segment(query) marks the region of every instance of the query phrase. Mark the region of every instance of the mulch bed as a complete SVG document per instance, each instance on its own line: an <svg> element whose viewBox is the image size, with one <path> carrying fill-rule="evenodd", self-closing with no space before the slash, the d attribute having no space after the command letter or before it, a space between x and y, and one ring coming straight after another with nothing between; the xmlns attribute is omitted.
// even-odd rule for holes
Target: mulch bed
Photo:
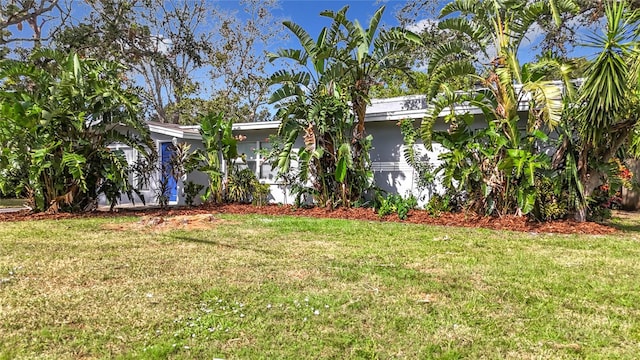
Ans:
<svg viewBox="0 0 640 360"><path fill-rule="evenodd" d="M55 214L41 213L33 214L27 211L0 214L0 221L20 221L102 217L129 216L160 216L164 217L213 213L283 215L319 218L332 218L374 221L388 221L432 225L480 228L526 232L572 234L592 234L596 235L611 234L618 232L615 228L598 223L588 222L581 223L571 220L554 221L541 223L527 220L523 217L508 216L500 217L485 217L467 213L444 213L438 217L432 217L426 211L416 210L410 211L407 220L401 220L395 215L390 215L380 218L371 208L341 208L332 210L324 208L296 208L286 205L273 205L258 207L250 205L229 204L225 205L201 206L192 208L182 207L173 207L167 210L153 209L119 209L115 212L99 211L78 214L60 213Z"/></svg>

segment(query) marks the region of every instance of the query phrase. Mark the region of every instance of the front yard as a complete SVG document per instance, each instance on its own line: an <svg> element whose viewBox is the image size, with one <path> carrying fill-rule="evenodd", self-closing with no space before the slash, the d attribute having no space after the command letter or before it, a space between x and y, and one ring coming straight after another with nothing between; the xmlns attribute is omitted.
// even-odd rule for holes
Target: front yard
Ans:
<svg viewBox="0 0 640 360"><path fill-rule="evenodd" d="M0 198L0 209L4 208L15 207L24 207L25 200L23 199L14 199L10 198L8 199Z"/></svg>
<svg viewBox="0 0 640 360"><path fill-rule="evenodd" d="M104 218L0 223L0 358L267 358L271 359L336 358L636 358L640 350L640 235L634 231L610 236L556 235L375 222L249 215L217 215L209 225L188 229L141 226L137 218Z"/></svg>

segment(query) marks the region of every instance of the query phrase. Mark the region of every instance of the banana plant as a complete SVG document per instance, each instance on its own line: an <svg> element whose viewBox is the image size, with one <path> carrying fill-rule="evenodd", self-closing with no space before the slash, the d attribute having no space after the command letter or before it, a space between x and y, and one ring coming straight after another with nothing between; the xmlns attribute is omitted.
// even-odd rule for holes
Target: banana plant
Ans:
<svg viewBox="0 0 640 360"><path fill-rule="evenodd" d="M345 88L350 95L353 111L356 116L357 121L354 125L353 133L356 144L354 151L354 161L359 162L362 167L367 160L368 154L363 154L363 144L357 143L365 139L365 120L366 110L369 100L369 94L371 87L378 83L383 76L398 71L410 76L411 65L408 60L400 55L409 51L412 46L419 46L422 42L419 36L403 28L393 28L386 30L379 30L380 22L385 10L385 6L381 6L374 14L370 20L366 29L362 26L358 20L351 21L346 18L347 5L337 12L325 11L320 14L334 20L329 34L341 34L340 38L344 39L344 45L338 49L338 57L337 61L343 63Z"/></svg>
<svg viewBox="0 0 640 360"><path fill-rule="evenodd" d="M518 63L518 52L523 41L534 24L545 15L550 15L557 20L557 13L577 11L577 6L571 1L532 1L528 2L487 0L482 1L454 0L443 6L440 15L439 29L459 33L459 40L442 45L435 50L428 65L430 80L427 96L433 105L421 126L423 140L429 147L433 125L441 112L450 109L450 115L445 118L454 127L470 125L461 123L461 116L455 113L455 106L461 104L472 106L481 110L487 123L486 129L475 133L473 138L482 144L477 152L471 145L466 147L470 153L483 158L477 165L484 168L473 174L482 174L481 192L476 192L480 199L470 199L476 204L481 203L485 205L484 212L527 214L530 210L532 196L527 192L534 189L518 170L521 161L529 163L535 171L543 168L536 153L537 145L545 141L536 136L540 130L553 130L560 122L563 106L561 89L554 83L546 79L543 67ZM472 91L464 92L453 91L448 84L455 84L460 77L481 86ZM528 101L528 116L523 119L520 114L520 104ZM515 205L509 201L514 192L522 195ZM486 62L477 61L485 57ZM458 178L466 179L458 173Z"/></svg>
<svg viewBox="0 0 640 360"><path fill-rule="evenodd" d="M206 174L208 177L209 184L204 193L201 197L203 201L212 201L215 203L221 203L224 199L224 181L228 173L228 169L233 166L233 162L238 156L237 145L238 139L232 134L232 127L233 123L232 119L226 119L223 113L210 112L203 116L200 121L200 133L202 137L204 145L204 149L200 149L195 156L199 163L198 170ZM226 167L222 166L225 161Z"/></svg>
<svg viewBox="0 0 640 360"><path fill-rule="evenodd" d="M640 45L639 41L640 13L632 8L629 1L606 2L605 8L606 26L602 35L590 37L590 45L599 48L600 52L587 68L584 82L578 90L578 101L582 106L577 115L578 155L576 160L578 172L583 189L585 198L589 198L595 189L599 187L606 176L606 172L602 170L621 149L628 149L630 155L636 158L640 157L640 105ZM581 206L576 213L576 220L586 221L587 206Z"/></svg>
<svg viewBox="0 0 640 360"><path fill-rule="evenodd" d="M282 120L278 133L284 144L276 158L281 177L288 172L295 159L298 163L298 179L303 182L310 181L312 189L306 192L314 194L316 203L331 206L341 205L346 206L362 197L364 192L373 185L373 174L369 169L368 153L372 140L370 136L358 137L354 129L356 117L352 113L354 99L352 95L353 78L350 57L351 52L367 46L358 47L358 41L372 43L382 11L377 12L371 22L371 31L361 31L351 22L346 19L347 6L337 12L323 12L322 15L332 19L332 23L321 31L317 39L313 40L306 31L296 24L289 22L283 23L299 40L302 49L280 50L271 56L272 60L281 59L290 61L301 70L280 70L271 76L271 84L278 85L270 100L278 110L277 117ZM306 146L295 153L294 144L300 136L304 138ZM357 41L350 37L357 37Z"/></svg>
<svg viewBox="0 0 640 360"><path fill-rule="evenodd" d="M512 191L515 190L515 195L517 210L516 215L525 215L531 212L534 208L536 197L536 189L535 184L536 176L541 170L550 169L550 159L546 154L542 153L534 154L529 151L521 149L507 149L505 158L502 158L498 168L506 174L506 188L504 192L505 197L504 200L509 208L508 203L513 197Z"/></svg>
<svg viewBox="0 0 640 360"><path fill-rule="evenodd" d="M136 149L143 155L147 155L153 147L146 124L139 118L138 100L134 90L123 86L121 79L125 69L117 63L87 58L81 58L77 55L50 50L38 50L26 61L5 59L0 62L0 148L0 164L11 169L0 173L0 190L7 192L7 185L11 180L5 174L23 174L13 189L16 193L26 193L35 211L81 210L95 208L98 196L104 193L113 206L124 193L133 201L135 193L144 202L139 192L128 181L130 168L120 155L109 152L108 145L118 142ZM124 127L130 129L127 133L119 130Z"/></svg>

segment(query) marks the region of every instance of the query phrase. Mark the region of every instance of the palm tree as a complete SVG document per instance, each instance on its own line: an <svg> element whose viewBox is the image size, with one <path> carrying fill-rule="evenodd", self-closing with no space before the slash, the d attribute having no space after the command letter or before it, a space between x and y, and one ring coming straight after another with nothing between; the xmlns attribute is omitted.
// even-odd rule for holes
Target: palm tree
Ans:
<svg viewBox="0 0 640 360"><path fill-rule="evenodd" d="M298 39L303 49L279 50L271 59L288 59L301 70L281 70L272 75L271 82L279 85L269 102L277 104L278 116L282 121L279 133L285 140L283 150L279 155L278 166L281 172L288 171L293 157L291 152L293 144L299 135L305 133L305 146L298 155L301 181L314 178L316 194L321 204L336 203L331 198L337 195L341 204L346 206L363 195L364 191L372 185L373 175L369 168L368 152L372 138L365 135L364 122L370 88L385 71L410 70L406 60L400 60L400 52L408 46L407 41L418 40L417 36L400 29L378 32L378 26L384 10L384 5L375 13L365 31L357 21L352 22L346 18L347 6L336 12L326 11L320 14L333 20L330 26L324 28L315 42L299 25L289 22L283 23Z"/></svg>
<svg viewBox="0 0 640 360"><path fill-rule="evenodd" d="M543 167L540 163L541 159L529 154L533 149L534 139L543 137L538 130L544 125L553 128L560 120L563 106L560 88L546 79L540 68L527 64L521 66L518 59L518 50L532 27L540 17L558 11L573 11L578 8L570 1L554 2L553 6L547 1L528 2L489 0L482 1L454 0L441 9L440 18L446 18L439 23L440 29L459 34L458 40L442 45L435 50L430 59L428 67L430 82L427 98L432 99L432 110L422 123L423 140L429 144L433 125L441 110L456 103L465 103L479 107L483 112L491 128L498 132L493 137L499 151L491 152L491 159L484 159L484 186L488 189L482 193L501 200L505 207L503 211L508 210L509 188L511 183L519 183L516 214L522 214L531 209L535 191L533 175L522 178L522 168L533 169ZM453 92L447 85L460 78L469 79L481 87L475 91L462 94ZM526 142L522 143L523 139L520 128L519 104L526 99L529 103L529 114L526 127L527 131ZM481 61L476 57L478 52L487 60ZM456 119L453 112L449 120ZM443 96L437 94L445 89Z"/></svg>
<svg viewBox="0 0 640 360"><path fill-rule="evenodd" d="M590 196L596 188L602 184L603 174L600 166L610 161L625 144L634 156L640 156L640 50L638 42L640 19L640 10L632 10L628 1L607 2L605 13L607 22L604 34L599 37L592 37L593 45L603 50L587 68L585 80L579 90L579 103L581 108L578 114L579 151L578 168L580 179L584 187L584 197ZM582 207L576 215L576 219L582 221L586 220L586 207Z"/></svg>

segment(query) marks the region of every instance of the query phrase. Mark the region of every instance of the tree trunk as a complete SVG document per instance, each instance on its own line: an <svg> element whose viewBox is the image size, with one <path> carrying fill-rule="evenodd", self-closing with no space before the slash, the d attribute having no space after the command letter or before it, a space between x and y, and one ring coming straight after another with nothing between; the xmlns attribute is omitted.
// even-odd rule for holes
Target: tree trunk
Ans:
<svg viewBox="0 0 640 360"><path fill-rule="evenodd" d="M592 170L585 175L586 176L581 176L581 181L583 185L584 189L584 196L586 200L592 195L596 188L601 185L599 173L595 170ZM574 217L576 221L581 222L587 221L587 214L588 206L585 202L584 206L579 207Z"/></svg>
<svg viewBox="0 0 640 360"><path fill-rule="evenodd" d="M353 97L353 109L356 116L357 123L353 131L353 138L352 142L354 151L353 154L354 166L358 167L358 168L363 166L362 151L363 151L362 142L365 136L365 127L366 105L366 101L361 97Z"/></svg>

